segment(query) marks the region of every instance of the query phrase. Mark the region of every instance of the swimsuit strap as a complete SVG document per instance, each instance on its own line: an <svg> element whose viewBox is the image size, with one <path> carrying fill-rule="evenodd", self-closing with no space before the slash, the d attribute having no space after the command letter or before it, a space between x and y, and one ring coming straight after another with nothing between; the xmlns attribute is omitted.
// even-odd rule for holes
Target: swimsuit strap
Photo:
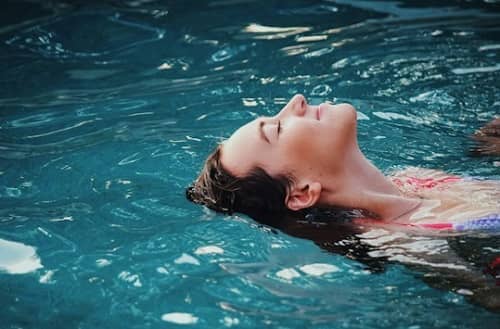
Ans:
<svg viewBox="0 0 500 329"><path fill-rule="evenodd" d="M450 183L460 181L463 179L458 176L453 176L449 175L441 178L419 178L410 176L402 178L393 178L393 182L400 187L404 185L405 183L418 188L425 188L429 189L443 183Z"/></svg>

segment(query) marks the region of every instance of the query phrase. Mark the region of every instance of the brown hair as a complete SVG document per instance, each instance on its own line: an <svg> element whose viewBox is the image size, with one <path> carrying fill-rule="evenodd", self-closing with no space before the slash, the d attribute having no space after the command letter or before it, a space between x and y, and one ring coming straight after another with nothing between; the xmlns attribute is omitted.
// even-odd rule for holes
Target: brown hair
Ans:
<svg viewBox="0 0 500 329"><path fill-rule="evenodd" d="M219 145L208 157L198 177L191 186L186 189L186 195L189 200L198 204L202 204L216 211L231 214L235 212L244 213L259 222L279 229L288 234L298 237L312 240L322 248L332 252L339 253L368 265L372 271L381 271L383 267L382 258L372 258L369 254L373 247L363 244L356 235L362 232L356 227L347 223L349 215L340 209L331 208L327 209L307 209L300 211L291 211L286 207L285 202L286 195L293 181L293 176L282 175L277 177L272 177L261 168L254 168L244 177L236 177L224 168L220 160L221 146ZM314 213L314 217L308 217Z"/></svg>
<svg viewBox="0 0 500 329"><path fill-rule="evenodd" d="M476 156L482 156L480 155L491 156L500 155L500 117L494 119L490 122L475 132L471 137L476 143L470 150L470 154Z"/></svg>
<svg viewBox="0 0 500 329"><path fill-rule="evenodd" d="M220 160L222 146L220 144L208 157L198 177L186 191L186 197L191 201L198 204L202 204L216 211L230 214L237 212L245 214L262 223L276 227L283 218L298 213L288 209L285 204L285 199L293 179L291 175L280 175L276 177L272 177L261 168L257 167L252 170L244 177L236 177L224 168Z"/></svg>

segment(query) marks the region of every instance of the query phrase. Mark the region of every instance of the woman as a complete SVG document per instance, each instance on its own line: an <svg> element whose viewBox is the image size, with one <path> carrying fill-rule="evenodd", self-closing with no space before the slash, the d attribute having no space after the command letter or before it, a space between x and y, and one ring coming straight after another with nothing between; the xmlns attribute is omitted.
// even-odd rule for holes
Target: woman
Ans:
<svg viewBox="0 0 500 329"><path fill-rule="evenodd" d="M383 270L386 261L396 261L416 269L430 285L465 293L470 300L496 312L500 312L500 285L500 264L500 259L495 252L476 258L487 249L480 247L472 263L463 257L463 236L457 244L453 237L456 231L475 229L500 229L500 186L498 182L464 179L435 170L411 168L386 176L369 161L359 149L356 132L357 122L355 109L350 104L331 104L309 105L303 95L296 95L276 116L259 118L241 127L209 156L197 180L187 190L187 197L192 201L224 213L242 212L265 224L278 228L291 235L312 240L322 248L353 258L367 265L370 270L376 272Z"/></svg>
<svg viewBox="0 0 500 329"><path fill-rule="evenodd" d="M500 227L500 184L494 181L465 180L439 171L411 168L387 177L366 158L358 146L356 111L350 104L332 104L309 105L303 95L295 95L275 117L261 117L241 127L209 156L199 177L187 191L188 199L203 204L215 210L229 213L242 212L268 225L279 227L292 215L304 216L310 209L338 208L356 210L353 223L361 227L381 226L399 230L456 231L479 228L484 229Z"/></svg>

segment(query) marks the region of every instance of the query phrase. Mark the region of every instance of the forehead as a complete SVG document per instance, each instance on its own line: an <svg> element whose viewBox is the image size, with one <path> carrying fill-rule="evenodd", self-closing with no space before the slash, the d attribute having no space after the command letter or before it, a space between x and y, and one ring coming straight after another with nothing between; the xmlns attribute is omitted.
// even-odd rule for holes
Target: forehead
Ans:
<svg viewBox="0 0 500 329"><path fill-rule="evenodd" d="M230 138L223 142L221 149L221 162L225 169L236 176L243 176L252 169L259 165L258 156L263 153L264 142L259 138L258 123L258 118L242 126L233 133Z"/></svg>

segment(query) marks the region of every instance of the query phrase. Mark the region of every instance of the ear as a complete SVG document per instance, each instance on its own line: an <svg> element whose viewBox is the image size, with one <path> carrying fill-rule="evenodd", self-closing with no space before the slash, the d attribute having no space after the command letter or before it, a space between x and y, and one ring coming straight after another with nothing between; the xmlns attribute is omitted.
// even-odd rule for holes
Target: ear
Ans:
<svg viewBox="0 0 500 329"><path fill-rule="evenodd" d="M300 186L294 185L288 195L286 201L287 208L291 210L296 211L314 206L317 202L320 196L322 188L321 184L318 182L314 182L306 184Z"/></svg>

